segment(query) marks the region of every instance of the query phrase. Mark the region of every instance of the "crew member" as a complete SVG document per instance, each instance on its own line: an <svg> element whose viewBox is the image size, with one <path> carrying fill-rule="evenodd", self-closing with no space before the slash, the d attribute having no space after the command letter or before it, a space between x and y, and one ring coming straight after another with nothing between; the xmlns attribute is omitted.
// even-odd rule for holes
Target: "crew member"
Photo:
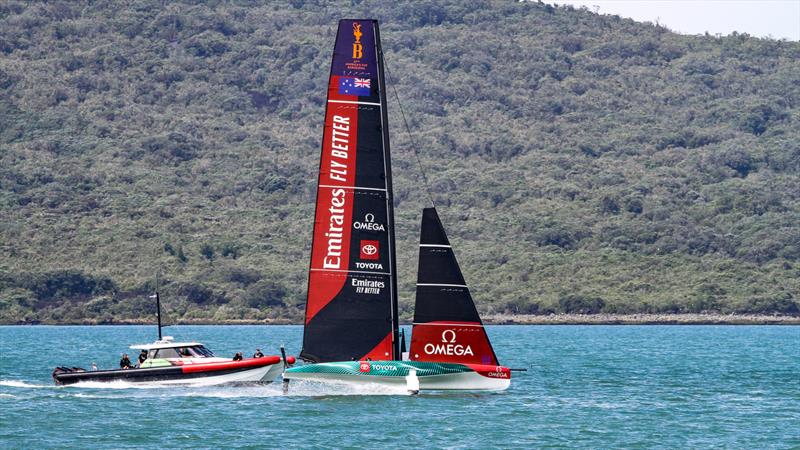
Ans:
<svg viewBox="0 0 800 450"><path fill-rule="evenodd" d="M124 369L128 369L132 368L132 365L128 355L123 353L119 365L120 363L120 368Z"/></svg>
<svg viewBox="0 0 800 450"><path fill-rule="evenodd" d="M147 351L145 350L141 350L140 354L138 357L138 366L140 367L147 358Z"/></svg>
<svg viewBox="0 0 800 450"><path fill-rule="evenodd" d="M244 358L243 357L241 352L238 352L234 355L233 360L234 361L240 361Z"/></svg>
<svg viewBox="0 0 800 450"><path fill-rule="evenodd" d="M260 358L264 357L264 355L258 347L253 355L253 358Z"/></svg>

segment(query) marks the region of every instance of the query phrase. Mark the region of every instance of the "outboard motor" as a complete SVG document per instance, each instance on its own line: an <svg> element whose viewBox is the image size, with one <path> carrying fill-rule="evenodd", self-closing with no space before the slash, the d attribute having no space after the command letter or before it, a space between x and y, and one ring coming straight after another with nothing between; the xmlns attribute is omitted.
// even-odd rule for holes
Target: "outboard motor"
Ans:
<svg viewBox="0 0 800 450"><path fill-rule="evenodd" d="M60 366L56 367L52 373L52 377L55 383L59 385L64 384L59 380L58 375L71 373L86 372L85 368L77 367L71 367L73 368Z"/></svg>

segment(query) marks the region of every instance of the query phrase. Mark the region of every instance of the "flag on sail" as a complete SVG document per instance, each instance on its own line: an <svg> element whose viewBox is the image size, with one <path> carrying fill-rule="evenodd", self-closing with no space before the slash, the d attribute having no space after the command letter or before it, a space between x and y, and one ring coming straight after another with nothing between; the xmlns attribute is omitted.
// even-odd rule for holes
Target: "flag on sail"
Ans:
<svg viewBox="0 0 800 450"><path fill-rule="evenodd" d="M371 80L367 78L341 77L339 80L339 94L348 95L369 96L371 92Z"/></svg>

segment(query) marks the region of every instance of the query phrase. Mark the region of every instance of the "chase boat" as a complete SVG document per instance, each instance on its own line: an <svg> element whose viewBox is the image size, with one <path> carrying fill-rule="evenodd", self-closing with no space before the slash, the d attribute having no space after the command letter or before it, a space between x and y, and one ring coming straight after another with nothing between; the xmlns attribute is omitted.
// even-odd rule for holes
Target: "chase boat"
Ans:
<svg viewBox="0 0 800 450"><path fill-rule="evenodd" d="M198 384L209 385L235 383L268 383L274 381L286 367L295 363L295 357L274 356L237 360L217 357L199 342L174 342L172 337L167 336L151 344L133 345L130 349L147 351L147 358L138 368L105 370L88 370L77 367L57 367L52 375L56 385L66 385L82 382L107 382L120 381L136 383L147 383L168 385L181 384Z"/></svg>
<svg viewBox="0 0 800 450"><path fill-rule="evenodd" d="M109 382L120 381L161 385L194 384L210 385L234 383L271 383L288 367L295 363L295 358L286 354L281 346L281 356L264 356L257 358L235 360L231 358L216 357L212 352L199 342L175 342L171 336L162 336L161 310L158 289L152 297L156 300L158 327L158 339L151 344L133 345L131 349L147 352L147 357L138 367L104 370L89 370L79 367L56 367L52 373L53 380L58 385L68 385L80 382Z"/></svg>
<svg viewBox="0 0 800 450"><path fill-rule="evenodd" d="M289 380L299 380L404 386L412 393L427 389L502 390L510 386L511 369L500 365L488 338L435 207L423 209L415 312L410 351L406 353L399 334L394 213L383 54L381 50L378 23L374 20L340 20L336 39L329 82L309 276L302 358L307 364L286 370L283 375L286 390Z"/></svg>

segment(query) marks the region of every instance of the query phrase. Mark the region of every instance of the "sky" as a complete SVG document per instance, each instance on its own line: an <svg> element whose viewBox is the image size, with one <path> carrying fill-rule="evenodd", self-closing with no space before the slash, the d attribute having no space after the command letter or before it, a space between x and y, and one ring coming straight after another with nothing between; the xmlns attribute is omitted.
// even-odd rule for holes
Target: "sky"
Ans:
<svg viewBox="0 0 800 450"><path fill-rule="evenodd" d="M794 41L800 41L800 0L560 0L546 0L545 3L563 5L568 4L576 7L585 6L591 11L595 11L601 14L613 14L643 22L647 21L660 24L673 31L685 34L716 34L727 35L734 31L758 37L769 37Z"/></svg>

